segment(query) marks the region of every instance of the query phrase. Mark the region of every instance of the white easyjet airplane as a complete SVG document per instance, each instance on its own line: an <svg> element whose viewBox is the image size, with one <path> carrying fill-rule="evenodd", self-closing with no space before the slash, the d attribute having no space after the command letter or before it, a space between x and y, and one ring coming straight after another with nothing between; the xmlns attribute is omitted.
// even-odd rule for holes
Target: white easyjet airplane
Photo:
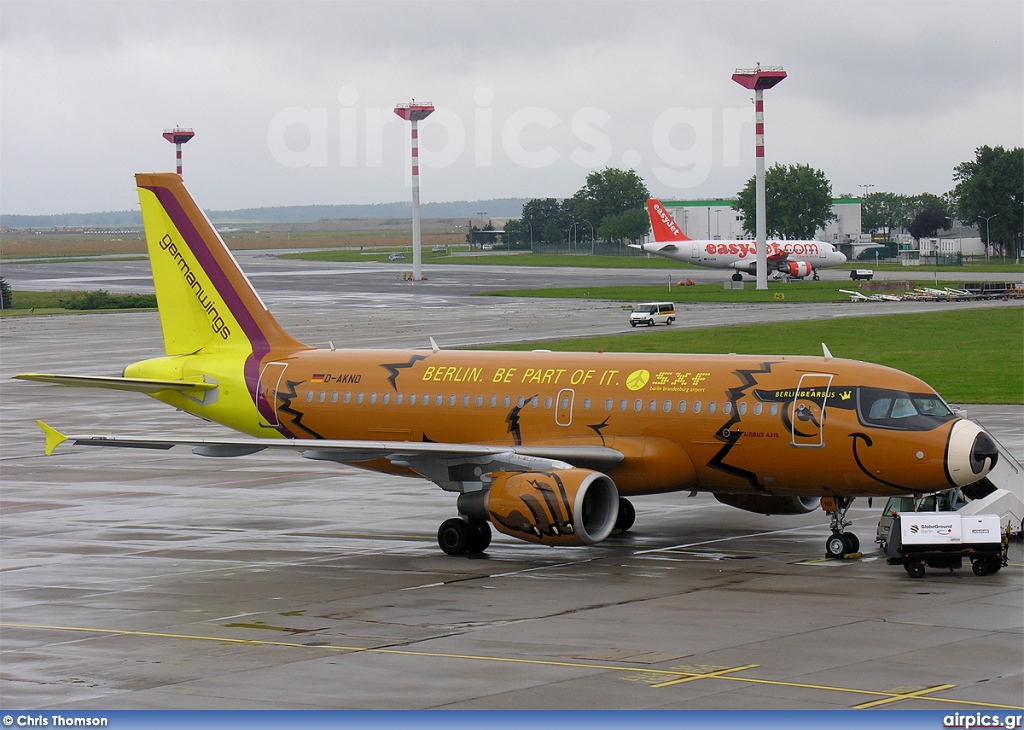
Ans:
<svg viewBox="0 0 1024 730"><path fill-rule="evenodd" d="M742 281L742 274L756 275L756 242L751 240L693 240L684 235L674 219L657 199L648 199L647 204L655 242L651 244L630 244L633 248L669 258L705 267L733 269L732 280ZM770 270L784 276L802 279L811 274L817 280L817 268L837 266L846 262L846 256L829 243L811 240L768 241L767 263Z"/></svg>

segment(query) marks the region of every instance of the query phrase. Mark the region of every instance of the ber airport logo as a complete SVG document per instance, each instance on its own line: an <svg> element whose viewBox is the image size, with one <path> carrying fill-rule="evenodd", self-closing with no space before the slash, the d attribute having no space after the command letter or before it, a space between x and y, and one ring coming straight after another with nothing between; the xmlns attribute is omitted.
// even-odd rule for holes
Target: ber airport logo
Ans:
<svg viewBox="0 0 1024 730"><path fill-rule="evenodd" d="M632 147L613 153L615 146L609 132L613 116L600 107L585 107L561 114L544 106L527 106L496 115L494 90L484 85L473 90L471 109L460 112L440 104L428 118L419 123L420 162L423 167L440 168L469 163L476 168L489 168L505 162L523 168L541 169L568 161L587 170L619 165L636 170L643 163L663 185L679 188L695 187L706 181L712 170L714 151L719 150L721 167L741 167L741 153L753 153L754 108L750 105L721 109L678 107L651 110L639 134L629 133L630 144L650 145L644 154ZM394 105L383 107L360 103L359 90L347 85L338 91L336 104L329 108L286 107L269 119L266 139L271 156L282 166L292 168L339 166L343 168L384 167L384 159L397 153L396 130L406 124L394 114Z"/></svg>

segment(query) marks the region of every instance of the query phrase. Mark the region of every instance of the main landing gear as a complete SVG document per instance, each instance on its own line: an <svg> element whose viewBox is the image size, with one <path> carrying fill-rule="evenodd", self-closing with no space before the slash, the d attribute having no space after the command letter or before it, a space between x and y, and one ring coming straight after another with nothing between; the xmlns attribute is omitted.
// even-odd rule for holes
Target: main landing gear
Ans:
<svg viewBox="0 0 1024 730"><path fill-rule="evenodd" d="M492 536L490 523L486 520L475 517L459 517L446 520L440 526L437 533L437 542L442 551L451 556L482 553L490 546ZM613 531L621 533L628 531L634 524L636 515L635 508L629 500L620 497L617 518Z"/></svg>
<svg viewBox="0 0 1024 730"><path fill-rule="evenodd" d="M447 555L479 554L486 550L491 541L491 531L489 523L485 520L474 518L452 518L442 523L438 531L437 536L439 546Z"/></svg>
<svg viewBox="0 0 1024 730"><path fill-rule="evenodd" d="M743 281L743 277L741 273L740 272L736 272L732 274L732 281L740 282Z"/></svg>
<svg viewBox="0 0 1024 730"><path fill-rule="evenodd" d="M841 558L846 555L859 552L860 546L859 538L853 533L845 532L844 528L852 524L846 520L846 514L855 499L851 497L826 497L821 500L823 509L829 514L832 534L826 541L826 558Z"/></svg>

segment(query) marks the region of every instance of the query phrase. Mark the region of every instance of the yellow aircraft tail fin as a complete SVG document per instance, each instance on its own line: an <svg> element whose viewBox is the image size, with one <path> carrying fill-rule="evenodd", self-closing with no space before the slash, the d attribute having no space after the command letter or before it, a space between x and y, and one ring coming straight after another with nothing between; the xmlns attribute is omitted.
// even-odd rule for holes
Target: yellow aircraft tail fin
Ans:
<svg viewBox="0 0 1024 730"><path fill-rule="evenodd" d="M138 190L166 353L170 355L192 354L206 347L225 347L251 352L258 359L271 350L309 349L285 332L269 312L213 226L185 188L180 176L173 173L136 174Z"/></svg>

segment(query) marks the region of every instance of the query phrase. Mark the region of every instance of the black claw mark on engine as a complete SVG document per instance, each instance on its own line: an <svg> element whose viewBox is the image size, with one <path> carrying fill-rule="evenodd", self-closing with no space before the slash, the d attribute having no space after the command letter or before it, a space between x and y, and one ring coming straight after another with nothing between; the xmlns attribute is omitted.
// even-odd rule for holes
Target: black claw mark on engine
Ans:
<svg viewBox="0 0 1024 730"><path fill-rule="evenodd" d="M381 364L381 367L391 373L387 379L397 393L398 389L396 383L397 378L400 374L400 370L408 369L414 366L416 362L425 360L427 356L421 355L413 355L407 362L403 363Z"/></svg>
<svg viewBox="0 0 1024 730"><path fill-rule="evenodd" d="M868 434L860 432L855 432L850 434L852 441L852 451L854 459L858 467L865 475L874 480L891 488L898 489L905 492L914 493L915 489L909 488L881 479L870 472L865 466L861 460L858 448L858 442L863 440L866 447L869 448L874 444Z"/></svg>
<svg viewBox="0 0 1024 730"><path fill-rule="evenodd" d="M562 481L557 474L550 472L537 473L538 479L530 479L528 483L535 488L541 499L531 494L525 494L520 497L520 501L529 513L529 517L521 512L513 511L506 517L490 511L491 520L509 530L525 533L541 541L545 537L556 537L575 534L575 530L572 523L572 509ZM547 477L551 482L540 479Z"/></svg>
<svg viewBox="0 0 1024 730"><path fill-rule="evenodd" d="M288 392L282 392L278 388L277 397L281 403L278 412L287 414L292 417L292 424L317 439L324 439L325 437L308 427L302 424L304 413L292 407L292 402L297 398L296 387L306 381L289 381L284 382Z"/></svg>

